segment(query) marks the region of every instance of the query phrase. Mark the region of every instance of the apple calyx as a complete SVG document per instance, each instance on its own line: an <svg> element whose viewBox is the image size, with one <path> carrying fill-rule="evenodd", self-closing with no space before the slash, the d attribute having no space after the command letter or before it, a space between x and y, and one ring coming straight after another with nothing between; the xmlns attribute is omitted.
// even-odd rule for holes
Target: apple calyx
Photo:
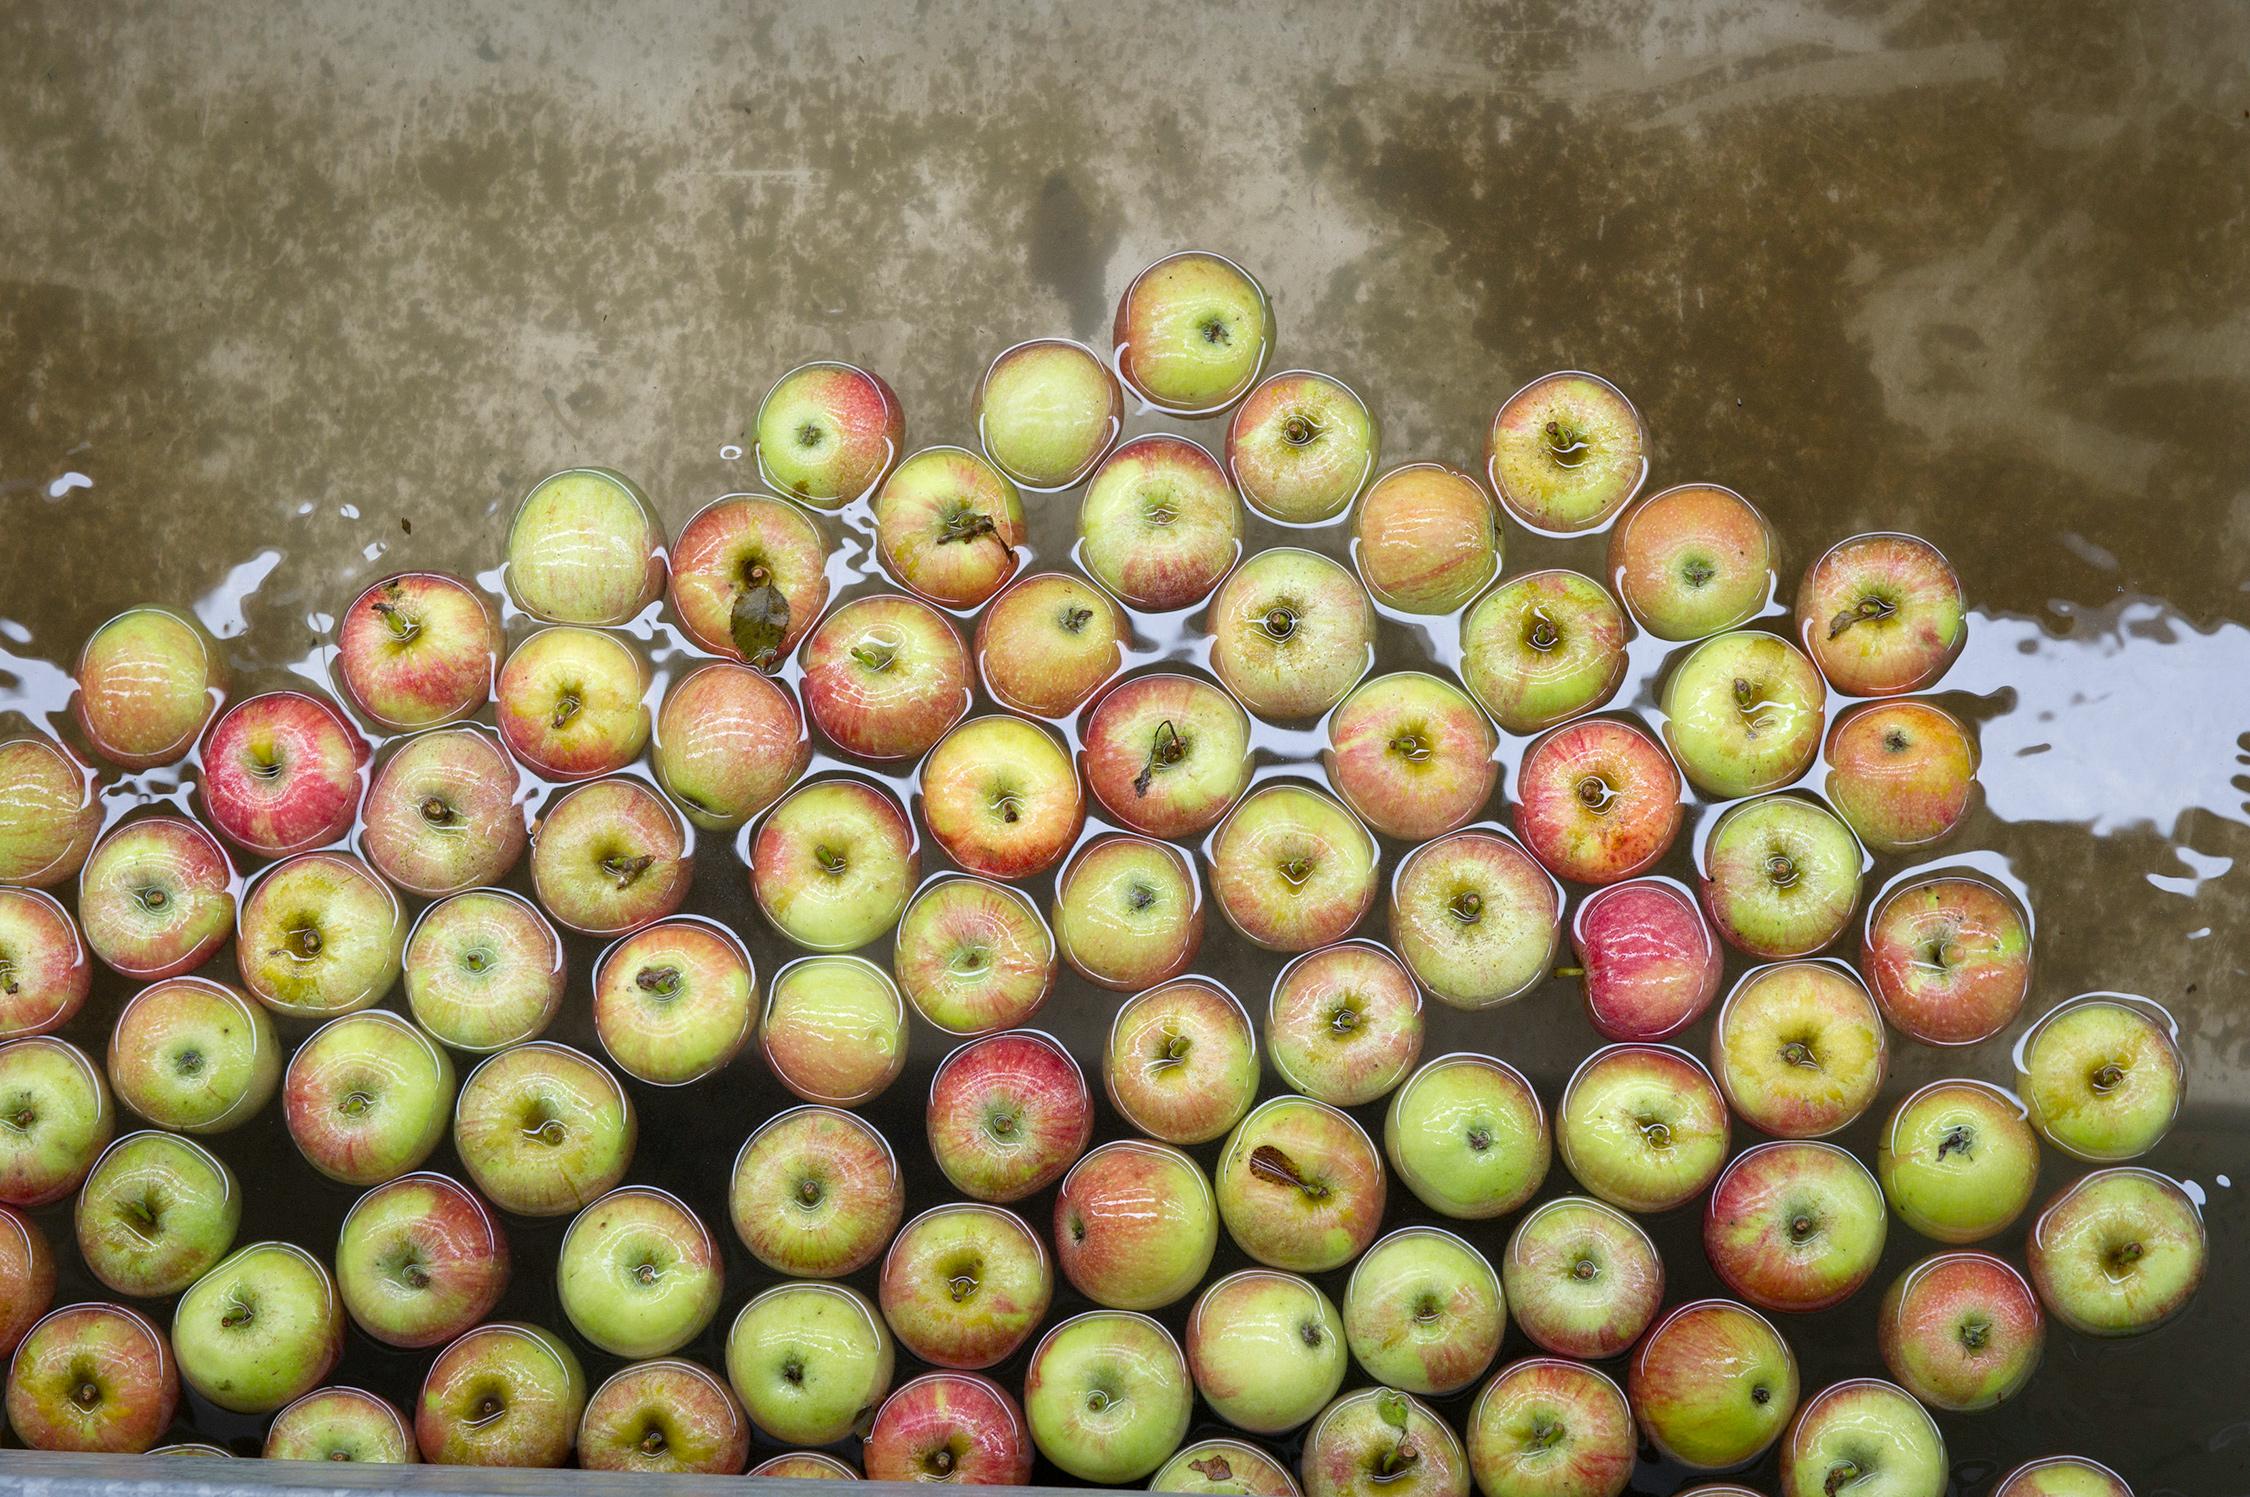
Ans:
<svg viewBox="0 0 2250 1497"><path fill-rule="evenodd" d="M1531 1431L1524 1443L1527 1450L1541 1452L1554 1449L1567 1438L1568 1428L1562 1421L1554 1418L1543 1410L1533 1414Z"/></svg>
<svg viewBox="0 0 2250 1497"><path fill-rule="evenodd" d="M1776 888L1785 889L1793 887L1801 875L1795 859L1785 852L1776 851L1768 856L1763 867L1768 879Z"/></svg>
<svg viewBox="0 0 2250 1497"><path fill-rule="evenodd" d="M729 625L731 639L747 663L758 668L768 667L778 660L781 642L786 636L791 617L790 603L780 589L772 585L769 572L762 564L753 564L746 575L750 584L737 594L730 610Z"/></svg>
<svg viewBox="0 0 2250 1497"><path fill-rule="evenodd" d="M363 1089L354 1089L346 1094L338 1104L337 1110L346 1117L355 1118L362 1116L375 1104L375 1098Z"/></svg>
<svg viewBox="0 0 2250 1497"><path fill-rule="evenodd" d="M641 968L635 975L635 985L643 991L666 999L676 995L682 984L682 974L677 966L666 965Z"/></svg>
<svg viewBox="0 0 2250 1497"><path fill-rule="evenodd" d="M1590 1282L1599 1277L1601 1271L1599 1263L1591 1257L1583 1254L1570 1264L1570 1277L1580 1282Z"/></svg>
<svg viewBox="0 0 2250 1497"><path fill-rule="evenodd" d="M1800 1212L1791 1218L1787 1225L1788 1235L1794 1243L1802 1244L1817 1234L1820 1223L1816 1217L1806 1212Z"/></svg>
<svg viewBox="0 0 2250 1497"><path fill-rule="evenodd" d="M101 1388L92 1380L87 1378L72 1389L70 1396L71 1402L82 1411L90 1412L102 1402Z"/></svg>
<svg viewBox="0 0 2250 1497"><path fill-rule="evenodd" d="M1287 1152L1274 1145L1260 1145L1251 1152L1247 1164L1252 1175L1269 1183L1297 1191L1310 1201L1324 1200L1330 1195L1330 1188L1326 1183L1306 1176Z"/></svg>
<svg viewBox="0 0 2250 1497"><path fill-rule="evenodd" d="M1898 612L1897 605L1886 598L1871 596L1861 599L1854 607L1838 612L1831 620L1827 637L1832 641L1855 624L1891 618Z"/></svg>
<svg viewBox="0 0 2250 1497"><path fill-rule="evenodd" d="M1189 743L1179 732L1170 719L1163 719L1157 726L1153 734L1150 754L1142 770L1132 783L1137 798L1146 796L1155 775L1161 769L1178 764L1186 755Z"/></svg>
<svg viewBox="0 0 2250 1497"><path fill-rule="evenodd" d="M1965 1156L1973 1155L1974 1134L1967 1125L1956 1125L1948 1130L1941 1140L1935 1157L1942 1161L1949 1153L1958 1152Z"/></svg>
<svg viewBox="0 0 2250 1497"><path fill-rule="evenodd" d="M1340 1036L1352 1034L1360 1026L1360 1009L1352 1002L1348 1000L1337 1005L1330 1013L1328 1027L1332 1033Z"/></svg>
<svg viewBox="0 0 2250 1497"><path fill-rule="evenodd" d="M12 996L20 993L20 985L17 980L15 963L5 955L0 955L0 991Z"/></svg>
<svg viewBox="0 0 2250 1497"><path fill-rule="evenodd" d="M1691 588L1700 588L1708 584L1716 575L1716 568L1707 557L1696 556L1687 560L1680 570L1681 579Z"/></svg>
<svg viewBox="0 0 2250 1497"><path fill-rule="evenodd" d="M1988 1343L1993 1329L1991 1321L1982 1315L1972 1315L1961 1322L1957 1329L1957 1338L1965 1349L1972 1351L1981 1351Z"/></svg>

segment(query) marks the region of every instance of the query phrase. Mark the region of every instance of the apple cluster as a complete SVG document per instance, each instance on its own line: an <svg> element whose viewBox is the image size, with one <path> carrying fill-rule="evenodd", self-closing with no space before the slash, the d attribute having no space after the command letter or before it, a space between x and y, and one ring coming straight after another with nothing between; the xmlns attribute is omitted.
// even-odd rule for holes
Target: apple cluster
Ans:
<svg viewBox="0 0 2250 1497"><path fill-rule="evenodd" d="M1975 860L1928 860L1977 810L1974 735L1927 694L1961 649L1969 615L1957 574L1926 540L1869 533L1830 546L1780 602L1776 532L1744 496L1707 482L1647 491L1649 435L1624 393L1591 373L1545 374L1500 402L1475 470L1426 459L1384 466L1375 416L1341 379L1269 368L1277 332L1264 290L1230 260L1188 252L1152 264L1121 295L1110 356L1052 337L1001 352L975 387L971 446L907 447L903 404L885 380L841 362L808 363L776 381L754 418L759 491L716 499L669 537L649 496L615 470L574 467L533 486L507 535L504 602L457 576L411 571L370 584L333 621L329 683L235 695L223 648L187 613L146 605L102 624L78 656L67 715L0 744L0 1339L14 1437L52 1450L170 1450L185 1407L262 1420L266 1456L1024 1484L1042 1467L1088 1483L1300 1497L1618 1497L1642 1461L1737 1473L1773 1452L1780 1497L1941 1497L1950 1474L1939 1422L2019 1396L2050 1333L2130 1336L2177 1315L2204 1273L2205 1231L2189 1191L2141 1164L2180 1109L2185 1065L2163 1011L2125 994L2065 1000L2019 1033L2006 1086L1967 1064L2021 1019L2031 988L2034 919L2015 886ZM1871 1376L1803 1389L1787 1326L1867 1291L1894 1223L1928 1248L1866 1303ZM1574 977L1597 1045L1549 1099L1508 1059L1496 1007ZM635 1176L643 1115L684 1089L740 1143L693 1164L703 1207ZM1831 1140L1880 1103L1895 1043L1947 1050L1963 1068L1896 1101L1866 1161ZM1727 1298L1674 1297L1645 1217L1686 1212ZM2095 1462L2054 1456L2003 1478L2004 1497L2129 1494ZM920 1140L886 1135L863 1112L936 1039ZM220 1136L275 1117L312 1181L231 1168ZM352 1198L332 1238L249 1233L314 1185ZM1503 569L1507 527L1605 552L1595 572ZM1028 572L1035 513L1077 501L1069 565ZM1265 995L1258 1013L1211 972L1207 906ZM408 1354L421 1378L411 1409L356 1384L355 1367ZM1671 653L1643 711L1617 702L1638 639ZM1082 1054L1033 1024L1050 1003L1100 1017ZM692 911L699 878L747 883L741 921ZM2092 1166L2034 1212L2043 1149ZM1380 641L1419 634L1429 658L1391 671ZM91 1277L113 1297L53 1306L58 1284ZM751 1293L728 1295L734 1242L756 1263ZM499 1313L526 1279L548 1323ZM1172 430L1224 415L1220 443Z"/></svg>

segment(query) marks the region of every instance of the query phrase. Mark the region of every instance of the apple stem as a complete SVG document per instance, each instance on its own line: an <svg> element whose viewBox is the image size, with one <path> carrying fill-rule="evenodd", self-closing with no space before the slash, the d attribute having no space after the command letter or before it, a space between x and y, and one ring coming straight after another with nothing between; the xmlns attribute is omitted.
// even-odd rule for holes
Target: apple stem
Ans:
<svg viewBox="0 0 2250 1497"><path fill-rule="evenodd" d="M1150 755L1142 770L1133 783L1136 797L1145 797L1157 769L1178 763L1186 752L1186 743L1169 718L1158 723L1153 736Z"/></svg>
<svg viewBox="0 0 2250 1497"><path fill-rule="evenodd" d="M101 1393L98 1385L87 1379L72 1389L71 1400L80 1410L91 1411L101 1402Z"/></svg>
<svg viewBox="0 0 2250 1497"><path fill-rule="evenodd" d="M440 796L433 795L426 798L419 807L420 814L425 821L434 826L445 826L451 824L455 818L451 806Z"/></svg>
<svg viewBox="0 0 2250 1497"><path fill-rule="evenodd" d="M1545 424L1544 433L1549 454L1558 466L1568 469L1574 468L1584 461L1590 449L1590 445L1579 430L1557 419L1551 419Z"/></svg>
<svg viewBox="0 0 2250 1497"><path fill-rule="evenodd" d="M566 726L581 709L582 704L579 696L575 690L566 691L558 698L551 720L551 727L559 730Z"/></svg>
<svg viewBox="0 0 2250 1497"><path fill-rule="evenodd" d="M1465 891L1454 899L1448 907L1451 913L1463 924L1475 924L1481 920L1482 901L1480 895L1474 891Z"/></svg>
<svg viewBox="0 0 2250 1497"><path fill-rule="evenodd" d="M6 958L0 958L0 991L12 996L20 993L20 985L15 976L15 964Z"/></svg>
<svg viewBox="0 0 2250 1497"><path fill-rule="evenodd" d="M1833 640L1855 624L1889 618L1898 612L1896 605L1881 597L1862 598L1853 608L1838 612L1831 621L1827 637Z"/></svg>
<svg viewBox="0 0 2250 1497"><path fill-rule="evenodd" d="M948 513L942 523L937 541L939 545L956 542L965 543L987 535L998 535L996 523L982 512L963 506Z"/></svg>
<svg viewBox="0 0 2250 1497"><path fill-rule="evenodd" d="M1581 966L1560 966L1553 969L1553 975L1558 978L1567 979L1573 979L1582 978L1585 974L1585 969Z"/></svg>
<svg viewBox="0 0 2250 1497"><path fill-rule="evenodd" d="M880 672L888 669L895 659L895 651L889 647L878 645L862 645L853 647L850 653L853 659L868 670Z"/></svg>
<svg viewBox="0 0 2250 1497"><path fill-rule="evenodd" d="M1857 1463L1848 1460L1840 1462L1831 1468L1824 1484L1825 1497L1833 1497L1845 1486L1858 1479L1861 1473Z"/></svg>
<svg viewBox="0 0 2250 1497"><path fill-rule="evenodd" d="M2104 1064L2093 1072L2090 1078L2091 1088L2100 1094L2112 1090L2124 1081L2125 1075L2124 1069L2114 1062ZM11 984L10 991L14 991Z"/></svg>
<svg viewBox="0 0 2250 1497"><path fill-rule="evenodd" d="M372 609L382 617L395 643L406 643L417 637L421 630L421 624L397 604L386 599L379 599L371 605Z"/></svg>
<svg viewBox="0 0 2250 1497"><path fill-rule="evenodd" d="M1260 622L1263 629L1272 640L1281 641L1289 639L1295 631L1298 621L1297 613L1286 604L1277 604L1267 609Z"/></svg>
<svg viewBox="0 0 2250 1497"><path fill-rule="evenodd" d="M1561 635L1555 625L1543 614L1534 614L1534 621L1525 636L1525 642L1529 647L1542 653L1552 650L1560 643Z"/></svg>
<svg viewBox="0 0 2250 1497"><path fill-rule="evenodd" d="M813 850L815 859L823 871L832 875L839 874L846 870L848 860L825 844L818 844Z"/></svg>
<svg viewBox="0 0 2250 1497"><path fill-rule="evenodd" d="M160 912L168 906L169 900L165 890L152 887L136 891L135 897L144 910L151 912Z"/></svg>

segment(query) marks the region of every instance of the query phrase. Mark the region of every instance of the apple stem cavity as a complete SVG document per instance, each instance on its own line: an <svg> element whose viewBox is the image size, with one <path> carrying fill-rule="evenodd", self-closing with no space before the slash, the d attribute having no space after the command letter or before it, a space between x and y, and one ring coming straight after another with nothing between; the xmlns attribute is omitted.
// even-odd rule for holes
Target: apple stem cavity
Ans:
<svg viewBox="0 0 2250 1497"><path fill-rule="evenodd" d="M1967 1126L1958 1125L1948 1130L1940 1142L1936 1156L1940 1161L1955 1151L1967 1157L1973 1153L1973 1135Z"/></svg>
<svg viewBox="0 0 2250 1497"><path fill-rule="evenodd" d="M1529 648L1544 653L1554 650L1561 642L1561 631L1543 611L1534 611L1530 628L1525 631L1524 642Z"/></svg>
<svg viewBox="0 0 2250 1497"><path fill-rule="evenodd" d="M888 645L869 643L855 646L849 651L853 659L870 671L881 672L890 668L896 657L896 650Z"/></svg>
<svg viewBox="0 0 2250 1497"><path fill-rule="evenodd" d="M1887 599L1876 597L1862 598L1853 608L1838 612L1831 621L1827 637L1832 641L1856 624L1891 618L1897 613L1897 606Z"/></svg>
<svg viewBox="0 0 2250 1497"><path fill-rule="evenodd" d="M319 931L311 926L300 926L290 929L284 936L283 945L270 951L269 955L293 957L300 960L309 960L319 955L323 948L324 943Z"/></svg>
<svg viewBox="0 0 2250 1497"><path fill-rule="evenodd" d="M641 854L628 857L614 856L604 858L600 864L602 871L613 880L614 887L621 891L628 888L653 865L654 859L651 855Z"/></svg>
<svg viewBox="0 0 2250 1497"><path fill-rule="evenodd" d="M1795 860L1786 853L1776 852L1768 857L1764 866L1767 878L1776 888L1785 889L1795 886L1801 874Z"/></svg>
<svg viewBox="0 0 2250 1497"><path fill-rule="evenodd" d="M1274 641L1285 641L1293 635L1298 623L1298 614L1288 604L1275 604L1266 611L1260 621L1261 628Z"/></svg>
<svg viewBox="0 0 2250 1497"><path fill-rule="evenodd" d="M1158 724L1153 735L1150 755L1133 784L1136 797L1145 797L1156 773L1163 768L1175 765L1183 759L1187 750L1187 743L1170 719L1165 719Z"/></svg>
<svg viewBox="0 0 2250 1497"><path fill-rule="evenodd" d="M643 967L635 974L635 984L640 990L669 999L678 992L681 985L681 973L678 967L668 965L657 967Z"/></svg>
<svg viewBox="0 0 2250 1497"><path fill-rule="evenodd" d="M662 1455L668 1449L668 1441L661 1430L651 1426L644 1434L639 1443L639 1449L645 1456L654 1457Z"/></svg>
<svg viewBox="0 0 2250 1497"><path fill-rule="evenodd" d="M440 827L451 825L457 818L452 806L440 796L433 795L424 799L419 808L422 818L430 825Z"/></svg>
<svg viewBox="0 0 2250 1497"><path fill-rule="evenodd" d="M1591 445L1577 428L1559 419L1551 419L1545 423L1543 432L1549 456L1557 465L1566 469L1574 469L1585 461L1591 449Z"/></svg>
<svg viewBox="0 0 2250 1497"><path fill-rule="evenodd" d="M1450 914L1463 925L1473 925L1480 922L1482 917L1482 897L1476 891L1465 891L1455 897L1447 907Z"/></svg>
<svg viewBox="0 0 2250 1497"><path fill-rule="evenodd" d="M1323 431L1322 426L1312 418L1302 413L1293 413L1283 422L1282 435L1284 441L1294 447L1304 447L1314 441Z"/></svg>
<svg viewBox="0 0 2250 1497"><path fill-rule="evenodd" d="M823 843L815 846L812 854L822 871L832 876L841 875L848 867L848 858Z"/></svg>
<svg viewBox="0 0 2250 1497"><path fill-rule="evenodd" d="M2089 1076L2089 1086L2097 1093L2106 1093L2113 1090L2124 1082L2126 1073L2120 1065L2113 1061L2098 1066Z"/></svg>
<svg viewBox="0 0 2250 1497"><path fill-rule="evenodd" d="M1830 1468L1824 1484L1825 1497L1833 1497L1845 1486L1857 1480L1862 1473L1857 1463L1847 1460L1838 1463Z"/></svg>
<svg viewBox="0 0 2250 1497"><path fill-rule="evenodd" d="M1433 752L1426 738L1421 733L1410 730L1394 736L1388 744L1391 752L1413 763L1424 763L1432 757Z"/></svg>
<svg viewBox="0 0 2250 1497"><path fill-rule="evenodd" d="M1800 1040L1792 1040L1783 1044L1777 1053L1780 1060L1785 1064L1796 1068L1819 1069L1819 1063L1810 1045Z"/></svg>
<svg viewBox="0 0 2250 1497"><path fill-rule="evenodd" d="M71 1401L82 1411L90 1412L101 1403L101 1392L99 1386L90 1379L78 1384L71 1392Z"/></svg>
<svg viewBox="0 0 2250 1497"><path fill-rule="evenodd" d="M551 727L558 730L563 728L581 711L582 701L576 689L566 689L558 697L550 722Z"/></svg>
<svg viewBox="0 0 2250 1497"><path fill-rule="evenodd" d="M421 633L421 622L388 596L375 602L370 606L385 622L394 643L403 644L410 642ZM389 593L397 592L394 587Z"/></svg>

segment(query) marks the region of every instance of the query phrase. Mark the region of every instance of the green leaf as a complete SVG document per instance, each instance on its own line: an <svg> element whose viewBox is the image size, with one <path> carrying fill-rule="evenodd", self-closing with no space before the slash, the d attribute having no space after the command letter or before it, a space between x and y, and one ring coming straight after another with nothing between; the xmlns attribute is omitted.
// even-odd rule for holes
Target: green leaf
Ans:
<svg viewBox="0 0 2250 1497"><path fill-rule="evenodd" d="M1392 1389L1384 1389L1379 1393L1377 1401L1378 1413L1384 1423L1403 1433L1409 1429L1409 1404L1404 1394Z"/></svg>
<svg viewBox="0 0 2250 1497"><path fill-rule="evenodd" d="M734 644L745 660L754 667L767 668L779 661L782 642L790 626L791 612L787 599L779 589L769 583L746 588L736 595L730 618L730 631Z"/></svg>

